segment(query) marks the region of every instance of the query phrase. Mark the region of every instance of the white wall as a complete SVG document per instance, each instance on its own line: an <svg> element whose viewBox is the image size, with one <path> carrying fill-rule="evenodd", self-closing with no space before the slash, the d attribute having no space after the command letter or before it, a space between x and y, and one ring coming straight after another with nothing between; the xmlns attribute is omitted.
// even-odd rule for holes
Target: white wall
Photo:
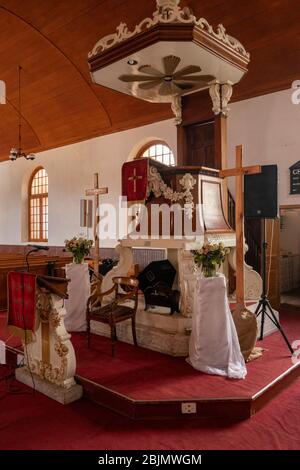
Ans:
<svg viewBox="0 0 300 470"><path fill-rule="evenodd" d="M165 140L176 154L176 128L172 119L151 125L98 138L72 145L40 153L34 162L28 162L23 159L13 162L0 163L0 244L18 244L26 241L26 195L29 176L36 166L41 165L45 167L49 175L49 245L63 245L64 239L79 233L79 202L86 189L93 186L93 172L100 172L100 184L109 187L109 195L103 197L103 201L117 204L121 189L121 165L148 140L159 138ZM300 106L292 105L290 89L282 92L276 93L241 102L232 104L228 123L229 131L229 166L235 165L235 145L244 144L244 164L278 164L280 181L279 199L281 205L292 204L300 204L300 196L289 196L289 167L300 159ZM104 246L115 246L114 240Z"/></svg>
<svg viewBox="0 0 300 470"><path fill-rule="evenodd" d="M244 164L260 164L264 165L277 164L279 168L279 205L287 205L300 204L300 195L289 195L289 167L300 160L300 105L294 105L291 101L291 89L232 104L228 124L229 131L228 135L229 149L229 166L235 165L235 146L241 143L244 147Z"/></svg>
<svg viewBox="0 0 300 470"><path fill-rule="evenodd" d="M102 197L102 201L118 205L118 198L121 193L121 166L129 157L133 151L141 147L148 141L154 139L161 139L167 142L176 155L176 129L172 119L134 129L97 138L37 154L36 160L32 162L21 159L14 162L5 162L0 164L0 244L18 244L27 242L26 222L27 218L27 202L26 198L28 183L31 173L37 166L41 165L47 170L49 178L49 245L63 245L65 239L76 235L81 231L80 226L80 198L84 197L86 189L93 187L93 174L98 171L100 175L100 186L108 186L110 195ZM116 240L110 242L102 243L102 246L115 246Z"/></svg>

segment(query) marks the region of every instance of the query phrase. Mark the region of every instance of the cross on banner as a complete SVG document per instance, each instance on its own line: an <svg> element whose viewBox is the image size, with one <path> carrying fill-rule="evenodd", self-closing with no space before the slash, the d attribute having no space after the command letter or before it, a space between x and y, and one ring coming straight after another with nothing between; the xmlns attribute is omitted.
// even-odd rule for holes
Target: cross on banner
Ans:
<svg viewBox="0 0 300 470"><path fill-rule="evenodd" d="M243 186L244 180L244 175L261 173L261 166L257 165L255 166L243 167L243 146L236 146L236 169L220 170L220 177L225 178L235 176L236 178L236 205L235 209L236 227L236 304L236 308L245 309L245 299L244 276L244 201Z"/></svg>
<svg viewBox="0 0 300 470"><path fill-rule="evenodd" d="M128 179L129 181L133 181L134 189L134 193L138 192L137 191L137 189L136 184L138 180L142 180L143 178L143 176L137 176L136 172L136 168L134 168L133 172L133 176L129 177Z"/></svg>
<svg viewBox="0 0 300 470"><path fill-rule="evenodd" d="M100 195L108 194L108 187L99 188L99 177L98 173L94 173L94 188L86 190L86 196L94 196L94 239L95 243L94 254L94 272L96 276L99 274L100 247L99 244L99 236L98 231L100 219L99 212L100 201L99 198Z"/></svg>

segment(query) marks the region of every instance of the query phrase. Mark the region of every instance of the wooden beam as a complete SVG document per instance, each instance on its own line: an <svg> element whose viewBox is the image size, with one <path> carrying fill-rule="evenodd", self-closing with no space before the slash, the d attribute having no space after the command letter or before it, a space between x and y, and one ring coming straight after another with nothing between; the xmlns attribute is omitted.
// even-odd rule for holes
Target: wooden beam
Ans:
<svg viewBox="0 0 300 470"><path fill-rule="evenodd" d="M223 170L220 171L219 175L222 179L227 177L245 175L261 173L261 168L260 164L255 166L231 169Z"/></svg>

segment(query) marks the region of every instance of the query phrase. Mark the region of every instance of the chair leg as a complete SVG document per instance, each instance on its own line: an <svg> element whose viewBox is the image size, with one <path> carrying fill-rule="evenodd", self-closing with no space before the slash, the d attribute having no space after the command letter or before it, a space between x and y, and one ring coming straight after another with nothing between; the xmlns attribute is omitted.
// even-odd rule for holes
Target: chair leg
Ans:
<svg viewBox="0 0 300 470"><path fill-rule="evenodd" d="M90 348L90 321L88 317L87 319L87 336L88 348Z"/></svg>
<svg viewBox="0 0 300 470"><path fill-rule="evenodd" d="M112 355L114 358L115 354L115 344L117 340L116 326L117 325L113 324L111 326L111 335L112 351Z"/></svg>
<svg viewBox="0 0 300 470"><path fill-rule="evenodd" d="M132 332L134 344L136 346L138 346L137 341L136 332L135 321L135 317L132 317L131 322L132 320Z"/></svg>

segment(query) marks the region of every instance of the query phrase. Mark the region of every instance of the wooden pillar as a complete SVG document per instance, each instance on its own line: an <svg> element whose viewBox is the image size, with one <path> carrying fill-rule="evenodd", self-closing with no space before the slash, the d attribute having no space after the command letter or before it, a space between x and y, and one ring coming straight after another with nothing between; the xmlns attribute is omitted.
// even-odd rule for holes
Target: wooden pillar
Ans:
<svg viewBox="0 0 300 470"><path fill-rule="evenodd" d="M222 170L227 168L228 164L227 149L227 117L222 114L218 114L220 115L215 116L215 161L218 166L218 168Z"/></svg>
<svg viewBox="0 0 300 470"><path fill-rule="evenodd" d="M225 170L228 166L228 159L227 136L227 117L221 113L215 117L215 161L218 169ZM228 205L228 187L227 180L223 180L223 192L222 190L224 212L229 220Z"/></svg>

